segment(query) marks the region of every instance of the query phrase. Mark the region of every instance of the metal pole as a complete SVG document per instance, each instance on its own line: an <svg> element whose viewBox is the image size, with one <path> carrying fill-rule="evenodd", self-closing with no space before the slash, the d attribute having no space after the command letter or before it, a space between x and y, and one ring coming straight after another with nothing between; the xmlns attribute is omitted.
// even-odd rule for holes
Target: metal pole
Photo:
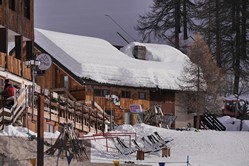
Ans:
<svg viewBox="0 0 249 166"><path fill-rule="evenodd" d="M111 113L110 126L110 130L112 130L112 115L113 117L112 108L112 103L110 102Z"/></svg>
<svg viewBox="0 0 249 166"><path fill-rule="evenodd" d="M37 124L37 166L44 166L44 98L43 94L39 96L38 107Z"/></svg>
<svg viewBox="0 0 249 166"><path fill-rule="evenodd" d="M187 156L187 166L189 166L189 156Z"/></svg>
<svg viewBox="0 0 249 166"><path fill-rule="evenodd" d="M31 64L32 76L32 116L31 120L33 123L34 119L34 92L35 90L34 91L35 85L35 78L34 74L35 76L34 67L36 66L32 65Z"/></svg>

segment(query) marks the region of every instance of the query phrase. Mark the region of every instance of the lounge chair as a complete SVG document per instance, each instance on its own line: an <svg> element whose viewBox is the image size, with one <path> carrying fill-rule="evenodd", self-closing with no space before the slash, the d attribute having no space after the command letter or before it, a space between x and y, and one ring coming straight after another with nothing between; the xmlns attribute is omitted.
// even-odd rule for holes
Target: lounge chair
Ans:
<svg viewBox="0 0 249 166"><path fill-rule="evenodd" d="M143 151L144 153L148 153L152 152L152 149L147 149L145 146L141 147L137 142L135 139L132 139L133 144L134 144L136 149L139 151Z"/></svg>
<svg viewBox="0 0 249 166"><path fill-rule="evenodd" d="M162 149L163 148L158 145L159 144L154 144L145 137L142 137L142 141L144 142L144 146L146 149L150 149L152 153L153 152L156 152Z"/></svg>
<svg viewBox="0 0 249 166"><path fill-rule="evenodd" d="M126 145L125 144L118 136L115 141L114 137L113 139L112 139L114 143L114 145L119 152L124 155L128 155L134 153L136 150L137 152L137 150L131 147L129 147Z"/></svg>
<svg viewBox="0 0 249 166"><path fill-rule="evenodd" d="M168 143L174 140L172 139L174 138L167 138L163 139L158 133L156 130L154 133L155 137L156 136L158 140L159 141L164 144L166 145Z"/></svg>
<svg viewBox="0 0 249 166"><path fill-rule="evenodd" d="M165 144L159 140L153 135L149 135L147 136L150 142L155 146L162 148L166 146L166 144Z"/></svg>

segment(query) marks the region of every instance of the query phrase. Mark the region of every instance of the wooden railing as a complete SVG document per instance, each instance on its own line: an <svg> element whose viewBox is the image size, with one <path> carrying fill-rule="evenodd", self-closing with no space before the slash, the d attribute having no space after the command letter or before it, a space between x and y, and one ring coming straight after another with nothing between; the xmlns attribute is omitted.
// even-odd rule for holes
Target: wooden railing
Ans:
<svg viewBox="0 0 249 166"><path fill-rule="evenodd" d="M54 122L58 124L68 123L72 123L74 126L74 128L81 132L86 132L99 133L104 130L105 123L110 123L110 116L103 111L96 103L93 105L98 106L94 109L86 106L86 102L80 101L74 101L60 95L54 92L50 92L47 90L43 90L43 95L45 96L44 105L44 119L49 122ZM22 90L14 106L10 109L5 108L3 101L0 109L0 129L3 129L3 125L15 123L20 116L26 108L28 114L31 115L31 113L34 121L38 115L37 102L40 100L36 100L41 93L36 93L34 98L35 102L34 108L32 111L32 103L31 88L30 86Z"/></svg>
<svg viewBox="0 0 249 166"><path fill-rule="evenodd" d="M0 119L0 130L2 130L4 126L4 125L13 124L14 124L23 112L25 110L26 106L26 95L27 90L26 88L22 88L21 90L20 88L20 93L17 97L16 100L12 100L15 101L13 106L10 108L6 108L5 105L8 101L8 99L6 100L1 100ZM13 99L16 97L15 95Z"/></svg>
<svg viewBox="0 0 249 166"><path fill-rule="evenodd" d="M31 80L31 72L30 68L28 68L25 64L25 62L23 62L18 59L17 59L13 56L8 56L8 69L7 71L16 75L21 76L24 78ZM5 68L5 54L1 53L0 54L0 67Z"/></svg>
<svg viewBox="0 0 249 166"><path fill-rule="evenodd" d="M44 107L44 118L48 121L50 121L58 123L73 123L75 128L79 130L80 131L87 132L98 133L102 131L105 123L109 123L110 116L108 114L104 113L102 109L100 108L96 108L94 109L90 107L86 106L86 102L82 101L74 101L70 99L58 94L54 92L50 92L47 90L43 90L45 96ZM30 106L28 109L28 113L32 114L32 110ZM37 113L36 107L33 112L36 117ZM41 94L36 94L39 95Z"/></svg>

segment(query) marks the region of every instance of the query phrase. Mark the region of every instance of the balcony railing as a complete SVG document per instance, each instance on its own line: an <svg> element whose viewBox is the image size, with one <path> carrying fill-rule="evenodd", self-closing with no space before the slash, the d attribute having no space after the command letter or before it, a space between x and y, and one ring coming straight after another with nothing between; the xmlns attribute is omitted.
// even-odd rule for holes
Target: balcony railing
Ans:
<svg viewBox="0 0 249 166"><path fill-rule="evenodd" d="M13 56L8 56L8 66L7 71L18 76L25 78L30 80L31 78L31 73L30 68L26 68L28 67L24 64L26 63L21 61L22 60L17 59ZM5 64L6 60L5 58L5 54L1 53L0 54L0 66L1 68L5 68Z"/></svg>

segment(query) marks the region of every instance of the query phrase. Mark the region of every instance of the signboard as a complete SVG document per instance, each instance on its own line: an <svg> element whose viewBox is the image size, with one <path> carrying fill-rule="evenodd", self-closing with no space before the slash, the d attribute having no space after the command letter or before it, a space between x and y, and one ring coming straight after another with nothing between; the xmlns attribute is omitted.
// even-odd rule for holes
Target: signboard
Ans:
<svg viewBox="0 0 249 166"><path fill-rule="evenodd" d="M45 70L49 69L52 64L52 60L50 56L46 54L41 54L37 56L36 59L36 60L40 61L40 65L37 67L41 70Z"/></svg>
<svg viewBox="0 0 249 166"><path fill-rule="evenodd" d="M130 108L131 113L142 113L142 109L141 105L137 104L132 104L131 103Z"/></svg>

